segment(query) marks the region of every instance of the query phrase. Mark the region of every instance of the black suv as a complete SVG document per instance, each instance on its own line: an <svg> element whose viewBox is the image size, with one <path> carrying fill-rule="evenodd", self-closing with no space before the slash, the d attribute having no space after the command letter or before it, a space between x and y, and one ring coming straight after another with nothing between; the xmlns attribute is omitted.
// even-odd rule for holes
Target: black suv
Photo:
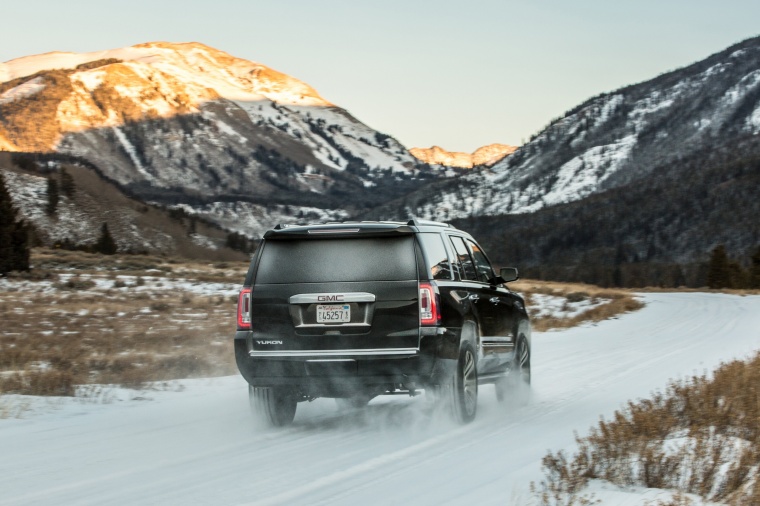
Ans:
<svg viewBox="0 0 760 506"><path fill-rule="evenodd" d="M378 394L415 394L421 389L448 408L457 421L466 423L476 416L478 384L495 383L498 400L514 399L513 392L530 385L531 328L523 299L503 285L519 278L515 268L503 268L497 276L483 250L469 234L442 223L414 220L407 222L350 222L302 226L278 226L268 231L253 258L239 297L235 350L237 365L248 384L253 412L276 427L293 421L298 402L331 396L346 405L361 407Z"/></svg>

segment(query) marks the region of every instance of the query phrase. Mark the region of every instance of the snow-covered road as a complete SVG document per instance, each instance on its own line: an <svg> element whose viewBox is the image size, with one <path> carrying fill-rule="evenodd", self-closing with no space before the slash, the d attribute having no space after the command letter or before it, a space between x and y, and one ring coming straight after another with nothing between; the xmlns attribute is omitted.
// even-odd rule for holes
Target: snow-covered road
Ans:
<svg viewBox="0 0 760 506"><path fill-rule="evenodd" d="M598 325L535 335L533 346L533 399L529 405L509 412L496 403L493 387L481 387L477 421L462 428L430 413L424 397L378 397L366 410L340 414L330 399L300 405L293 426L283 430L261 430L253 426L248 412L246 383L238 377L187 381L183 392L166 391L141 394L149 399L97 404L67 401L55 408L39 410L23 419L0 420L0 504L436 504L529 504L529 484L542 478L540 462L546 451L573 447L573 430L582 434L603 415L609 416L627 400L641 398L665 386L668 380L711 370L721 361L746 357L760 348L760 296L742 297L718 294L644 294L645 309Z"/></svg>

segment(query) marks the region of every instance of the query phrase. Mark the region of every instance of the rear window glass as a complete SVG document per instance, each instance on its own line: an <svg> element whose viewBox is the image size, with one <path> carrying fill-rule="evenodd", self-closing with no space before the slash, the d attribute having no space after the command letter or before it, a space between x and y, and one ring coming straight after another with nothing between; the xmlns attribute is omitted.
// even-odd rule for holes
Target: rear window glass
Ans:
<svg viewBox="0 0 760 506"><path fill-rule="evenodd" d="M433 233L420 233L418 237L423 246L427 257L430 274L433 279L452 279L452 274L448 256L441 235Z"/></svg>
<svg viewBox="0 0 760 506"><path fill-rule="evenodd" d="M384 238L351 238L295 240L268 240L265 244L259 264L255 282L264 284L369 281L396 281L417 279L417 274L413 236Z"/></svg>
<svg viewBox="0 0 760 506"><path fill-rule="evenodd" d="M464 243L464 241L461 237L454 236L450 237L457 256L457 263L460 270L460 275L463 280L470 280L477 281L478 277L471 257Z"/></svg>

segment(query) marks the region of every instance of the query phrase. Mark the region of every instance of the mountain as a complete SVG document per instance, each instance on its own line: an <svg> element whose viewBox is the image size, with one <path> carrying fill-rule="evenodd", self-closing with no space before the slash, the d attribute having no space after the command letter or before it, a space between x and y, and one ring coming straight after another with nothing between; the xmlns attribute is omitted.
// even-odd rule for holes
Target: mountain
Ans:
<svg viewBox="0 0 760 506"><path fill-rule="evenodd" d="M411 214L422 218L447 220L471 217L533 212L545 207L579 200L593 194L651 177L659 177L659 173L706 147L728 144L745 135L755 135L760 132L760 38L752 38L689 66L662 75L651 80L597 96L570 110L510 155L490 168L477 170L455 182L445 181L406 196L377 210L373 214L404 216Z"/></svg>
<svg viewBox="0 0 760 506"><path fill-rule="evenodd" d="M741 270L751 268L750 259L760 248L760 135L746 135L717 145L712 143L674 164L656 167L657 177L647 177L568 203L545 207L532 213L473 217L452 222L479 237L496 263L518 265L525 276L533 278L586 282L606 286L628 286L701 287L707 285L707 260L716 245L725 245L735 264L729 268L736 272L737 288L743 284Z"/></svg>
<svg viewBox="0 0 760 506"><path fill-rule="evenodd" d="M449 221L478 234L497 263L518 265L532 277L591 282L606 285L705 286L706 262L713 248L724 243L738 272L749 266L748 260L760 246L760 190L760 37L749 39L696 63L643 82L594 97L567 112L502 161L489 168L477 168L460 179L437 182L362 215L363 219L410 216Z"/></svg>
<svg viewBox="0 0 760 506"><path fill-rule="evenodd" d="M473 155L471 170L442 169L442 162L461 162L468 157L434 148L418 151L419 161L393 138L371 129L303 83L268 68L199 44L150 43L122 49L88 54L53 53L14 60L0 67L0 150L21 152L7 170L22 175L9 177L17 200L27 185L36 188L36 205L18 203L50 239L77 234L75 219L65 219L66 199L58 218L45 215L41 185L66 166L81 179L87 173L128 200L116 234L124 248L149 248L129 235L131 209L146 202L180 224L167 234L179 241L219 248L230 242L243 250L238 232L253 238L277 222L407 218L411 216L449 221L476 233L498 264L515 264L531 276L634 286L649 284L701 286L705 279L705 261L714 247L724 243L733 261L732 272L739 273L760 243L757 217L760 212L760 37L749 39L691 65L590 99L559 117L513 153L490 166ZM90 206L96 210L81 241L91 240L107 207Z"/></svg>
<svg viewBox="0 0 760 506"><path fill-rule="evenodd" d="M471 169L476 166L491 166L498 162L515 151L518 147L501 144L491 144L479 148L471 154L460 152L449 152L438 146L433 146L430 148L410 148L410 153L422 162L432 165L439 165L447 167Z"/></svg>
<svg viewBox="0 0 760 506"><path fill-rule="evenodd" d="M313 88L298 80L257 63L247 61L198 43L147 43L126 48L90 53L51 53L15 59L0 66L0 150L53 153L75 156L99 168L109 179L138 198L162 205L181 206L184 210L254 237L276 217L290 221L306 216L315 219L339 219L356 209L365 209L445 176L418 161L396 140L361 123L348 112L322 98Z"/></svg>

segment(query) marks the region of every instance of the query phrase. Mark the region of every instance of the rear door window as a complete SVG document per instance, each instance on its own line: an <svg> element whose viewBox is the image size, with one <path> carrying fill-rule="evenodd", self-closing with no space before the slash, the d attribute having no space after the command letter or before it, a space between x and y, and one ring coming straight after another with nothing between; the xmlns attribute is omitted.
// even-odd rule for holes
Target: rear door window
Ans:
<svg viewBox="0 0 760 506"><path fill-rule="evenodd" d="M450 261L443 241L443 237L439 234L433 233L420 233L418 236L427 257L427 265L432 279L452 279L452 274Z"/></svg>
<svg viewBox="0 0 760 506"><path fill-rule="evenodd" d="M456 256L457 256L456 261L459 269L461 280L468 280L477 281L478 279L472 258L464 242L463 238L456 236L452 236L450 237Z"/></svg>
<svg viewBox="0 0 760 506"><path fill-rule="evenodd" d="M264 244L256 275L256 283L266 284L343 282L360 281L400 281L417 279L417 269L413 235L407 235L399 237L367 238L336 238L293 240L283 240L269 239Z"/></svg>

